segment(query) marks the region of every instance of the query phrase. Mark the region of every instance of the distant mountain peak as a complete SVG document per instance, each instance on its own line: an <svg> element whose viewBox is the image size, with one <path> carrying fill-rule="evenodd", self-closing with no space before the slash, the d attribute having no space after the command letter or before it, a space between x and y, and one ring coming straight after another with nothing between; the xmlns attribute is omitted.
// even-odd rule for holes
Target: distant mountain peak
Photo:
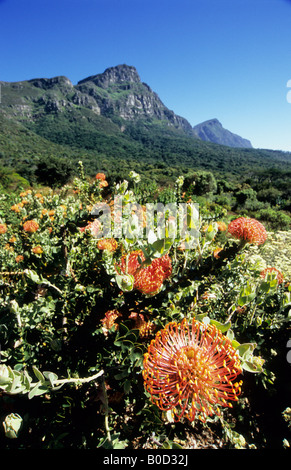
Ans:
<svg viewBox="0 0 291 470"><path fill-rule="evenodd" d="M252 148L252 145L250 141L239 136L235 134L224 128L218 119L214 118L203 122L193 127L194 134L202 140L232 147Z"/></svg>
<svg viewBox="0 0 291 470"><path fill-rule="evenodd" d="M91 81L97 86L106 89L113 84L120 84L125 82L134 83L141 83L139 75L135 67L124 64L118 65L113 67L107 68L103 73L91 76L88 77L78 82L78 85L86 82Z"/></svg>

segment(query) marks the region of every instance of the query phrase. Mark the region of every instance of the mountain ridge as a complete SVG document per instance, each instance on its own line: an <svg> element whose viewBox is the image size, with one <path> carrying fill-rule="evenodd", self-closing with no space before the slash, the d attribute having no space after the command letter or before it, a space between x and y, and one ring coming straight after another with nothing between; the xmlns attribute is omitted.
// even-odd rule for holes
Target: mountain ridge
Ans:
<svg viewBox="0 0 291 470"><path fill-rule="evenodd" d="M81 80L74 86L67 76L58 76L51 78L35 78L19 82L0 82L3 86L2 95L1 111L23 122L25 118L31 121L35 121L47 114L61 112L65 109L72 111L74 107L82 107L99 116L103 116L112 120L120 118L126 122L121 124L122 129L130 121L136 121L140 119L149 120L157 120L175 129L181 130L191 137L233 147L252 147L250 142L224 129L217 119L216 127L220 130L213 133L201 131L202 123L193 127L185 118L176 114L165 105L154 91L146 83L142 82L136 68L125 64L107 68L103 73L89 76Z"/></svg>
<svg viewBox="0 0 291 470"><path fill-rule="evenodd" d="M2 167L16 171L30 182L37 181L37 173L39 166L55 167L55 162L62 163L64 170L69 165L76 169L78 160L83 160L87 174L92 176L101 169L117 178L127 177L129 170L141 171L150 181L154 178L158 179L160 184L166 184L176 176L199 170L211 171L216 177L240 182L258 172L275 169L281 172L290 172L291 153L264 149L238 148L222 145L198 138L189 122L166 107L148 85L141 82L135 68L120 66L107 69L105 74L92 75L74 85L67 77L37 78L19 82L1 82L0 125L0 181ZM214 124L222 127L217 119Z"/></svg>

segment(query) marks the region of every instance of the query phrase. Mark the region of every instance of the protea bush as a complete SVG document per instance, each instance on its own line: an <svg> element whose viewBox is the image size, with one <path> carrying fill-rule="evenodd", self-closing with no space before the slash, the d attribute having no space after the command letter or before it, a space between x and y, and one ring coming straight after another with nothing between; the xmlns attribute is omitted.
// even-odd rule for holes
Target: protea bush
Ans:
<svg viewBox="0 0 291 470"><path fill-rule="evenodd" d="M60 190L32 189L1 197L0 226L0 400L3 437L2 448L170 448L213 447L234 447L255 448L272 446L269 429L262 410L265 403L272 415L273 425L283 422L282 413L291 403L282 398L290 383L291 366L286 359L286 346L289 339L291 294L290 279L277 266L267 266L261 251L269 235L261 222L251 218L228 216L226 209L212 213L202 207L194 221L191 217L192 206L189 201L182 223L190 223L192 231L182 233L172 230L175 219L165 211L165 230L146 230L146 205L135 204L135 191L142 178L133 174L132 179L110 187L103 171L91 180L85 177L80 163L80 177ZM95 204L106 204L112 225L118 219L127 230L116 236L113 229L106 237L102 231L102 218L93 214ZM287 428L272 430L286 447L291 440ZM175 187L177 204L181 200L182 176ZM122 197L124 211L113 209L116 196ZM136 207L140 208L140 227ZM17 417L15 426L11 416Z"/></svg>

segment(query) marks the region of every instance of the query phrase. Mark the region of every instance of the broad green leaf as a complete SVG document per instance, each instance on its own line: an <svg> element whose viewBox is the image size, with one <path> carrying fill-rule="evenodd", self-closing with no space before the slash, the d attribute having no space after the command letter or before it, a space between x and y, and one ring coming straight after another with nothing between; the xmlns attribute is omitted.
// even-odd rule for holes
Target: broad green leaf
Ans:
<svg viewBox="0 0 291 470"><path fill-rule="evenodd" d="M214 320L210 320L210 323L214 325L223 333L224 333L229 330L229 329L231 326L231 322L228 322L223 324L219 322Z"/></svg>
<svg viewBox="0 0 291 470"><path fill-rule="evenodd" d="M39 370L36 366L32 366L33 371L38 380L42 382L45 382L45 378L44 376Z"/></svg>
<svg viewBox="0 0 291 470"><path fill-rule="evenodd" d="M49 390L49 388L45 385L39 383L34 387L32 388L28 394L28 398L30 399L34 397L34 396L38 396L48 392Z"/></svg>

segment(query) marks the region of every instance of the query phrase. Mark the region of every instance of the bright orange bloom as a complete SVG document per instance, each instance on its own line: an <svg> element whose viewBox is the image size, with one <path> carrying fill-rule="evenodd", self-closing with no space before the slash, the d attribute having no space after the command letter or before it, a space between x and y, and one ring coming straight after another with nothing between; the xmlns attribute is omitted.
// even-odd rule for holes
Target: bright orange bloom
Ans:
<svg viewBox="0 0 291 470"><path fill-rule="evenodd" d="M103 238L105 239L100 239L97 244L99 250L107 250L112 252L116 250L118 246L118 244L116 240L112 238L111 239L107 239Z"/></svg>
<svg viewBox="0 0 291 470"><path fill-rule="evenodd" d="M265 228L260 222L255 219L249 218L241 217L234 220L228 225L228 232L238 239L243 240L247 242L252 243L259 245L265 242L267 238L267 233Z"/></svg>
<svg viewBox="0 0 291 470"><path fill-rule="evenodd" d="M39 225L36 221L32 220L27 220L23 225L23 230L29 233L33 233L37 231L39 227Z"/></svg>
<svg viewBox="0 0 291 470"><path fill-rule="evenodd" d="M16 262L18 263L24 260L24 259L23 255L18 255L15 259Z"/></svg>
<svg viewBox="0 0 291 470"><path fill-rule="evenodd" d="M7 231L7 225L5 224L0 224L0 234L5 234Z"/></svg>
<svg viewBox="0 0 291 470"><path fill-rule="evenodd" d="M134 319L135 323L134 328L138 329L139 331L140 339L147 338L154 332L155 326L152 322L148 321L145 320L143 315L135 312L132 312L129 317L129 318Z"/></svg>
<svg viewBox="0 0 291 470"><path fill-rule="evenodd" d="M169 255L165 255L159 258L155 258L149 266L142 267L140 262L145 261L145 257L141 249L136 251L131 252L128 257L126 255L122 257L120 266L123 273L129 274L134 276L134 288L145 294L150 294L152 295L156 293L160 290L165 279L169 278L172 273L172 264Z"/></svg>
<svg viewBox="0 0 291 470"><path fill-rule="evenodd" d="M37 246L33 248L32 251L34 254L42 254L43 252L43 250L41 246Z"/></svg>
<svg viewBox="0 0 291 470"><path fill-rule="evenodd" d="M116 310L110 310L105 313L105 317L101 320L101 322L103 326L103 331L105 335L107 335L109 330L114 327L116 331L118 328L118 324L114 322L118 317L122 316L121 313Z"/></svg>
<svg viewBox="0 0 291 470"><path fill-rule="evenodd" d="M185 318L180 324L173 322L167 324L165 328L157 333L155 339L152 340L144 357L143 370L144 385L151 398L152 402L164 411L171 410L175 421L179 421L184 417L190 421L194 420L197 414L201 420L214 414L219 415L219 407L232 407L231 401L237 401L241 390L242 381L236 382L237 377L242 373L240 361L237 351L233 347L229 338L225 337L216 326L202 323L194 319L190 325Z"/></svg>
<svg viewBox="0 0 291 470"><path fill-rule="evenodd" d="M108 182L104 180L102 180L101 182L100 180L99 187L100 189L104 187L107 187L108 186Z"/></svg>
<svg viewBox="0 0 291 470"><path fill-rule="evenodd" d="M14 204L16 205L11 206L10 210L11 210L18 213L20 212L20 207L23 207L19 204Z"/></svg>
<svg viewBox="0 0 291 470"><path fill-rule="evenodd" d="M222 221L218 221L220 222L217 222L218 230L221 231L225 231L227 229L227 225Z"/></svg>
<svg viewBox="0 0 291 470"><path fill-rule="evenodd" d="M267 274L272 273L270 274L274 273L276 274L276 278L279 284L283 283L284 279L284 277L282 273L277 269L274 267L268 267L261 271L260 276L265 279L267 275Z"/></svg>
<svg viewBox="0 0 291 470"><path fill-rule="evenodd" d="M96 179L103 181L107 178L106 177L104 173L97 173L96 175Z"/></svg>

